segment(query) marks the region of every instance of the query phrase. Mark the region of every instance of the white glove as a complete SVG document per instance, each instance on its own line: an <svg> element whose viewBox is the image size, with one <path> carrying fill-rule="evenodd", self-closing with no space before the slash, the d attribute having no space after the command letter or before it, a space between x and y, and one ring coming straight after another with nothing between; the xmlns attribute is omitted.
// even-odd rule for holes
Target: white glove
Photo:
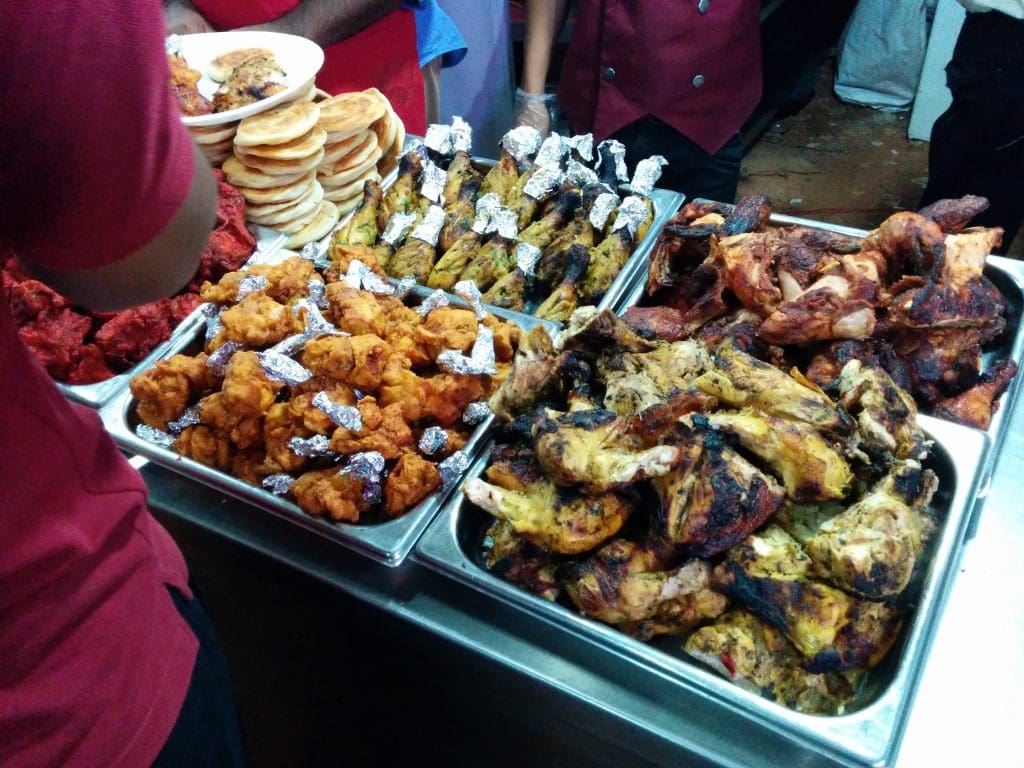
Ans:
<svg viewBox="0 0 1024 768"><path fill-rule="evenodd" d="M546 136L550 131L552 120L552 114L557 104L557 96L553 94L537 94L524 92L521 88L517 88L515 98L515 114L514 127L527 125L537 129L542 136Z"/></svg>

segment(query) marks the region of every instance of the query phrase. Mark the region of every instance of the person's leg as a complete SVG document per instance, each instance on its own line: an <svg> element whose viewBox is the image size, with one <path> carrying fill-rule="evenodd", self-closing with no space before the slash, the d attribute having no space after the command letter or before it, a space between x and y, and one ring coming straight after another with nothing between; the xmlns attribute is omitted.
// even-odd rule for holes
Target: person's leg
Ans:
<svg viewBox="0 0 1024 768"><path fill-rule="evenodd" d="M953 99L950 108L938 119L933 127L929 152L929 179L921 201L922 206L943 198L955 198L969 193L989 198L991 207L973 221L975 225L1004 227L1003 251L1010 245L1024 218L1024 188L1019 181L1024 174L1024 87L1018 78L1024 63L1024 23L996 12L968 14L946 74Z"/></svg>
<svg viewBox="0 0 1024 768"><path fill-rule="evenodd" d="M645 118L615 134L627 146L627 161L631 170L637 162L652 155L662 155L668 161L656 186L681 192L691 199L699 197L731 203L735 200L742 157L742 145L739 135L734 136L715 154L710 154L670 126L654 118Z"/></svg>
<svg viewBox="0 0 1024 768"><path fill-rule="evenodd" d="M200 645L186 698L170 736L154 763L154 768L243 768L247 763L235 701L226 663L213 628L194 586L192 588L196 598L187 601L177 590L170 590L175 605L196 636Z"/></svg>

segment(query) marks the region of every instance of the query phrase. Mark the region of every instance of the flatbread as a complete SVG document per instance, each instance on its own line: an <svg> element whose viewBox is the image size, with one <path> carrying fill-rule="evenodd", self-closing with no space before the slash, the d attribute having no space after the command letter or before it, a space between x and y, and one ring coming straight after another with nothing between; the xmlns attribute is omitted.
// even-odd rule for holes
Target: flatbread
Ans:
<svg viewBox="0 0 1024 768"><path fill-rule="evenodd" d="M312 190L296 203L283 206L264 206L275 210L263 213L257 206L249 206L246 211L246 218L254 223L271 226L293 221L311 212L315 211L324 198L324 191L318 183L314 182Z"/></svg>
<svg viewBox="0 0 1024 768"><path fill-rule="evenodd" d="M255 157L247 155L237 155L240 162L251 168L259 170L268 175L289 175L302 174L316 167L322 162L324 151L322 147L313 154L304 158L281 160Z"/></svg>
<svg viewBox="0 0 1024 768"><path fill-rule="evenodd" d="M263 144L283 144L298 138L309 132L317 124L321 108L313 102L303 101L268 111L240 120L235 139L236 146L255 146Z"/></svg>
<svg viewBox="0 0 1024 768"><path fill-rule="evenodd" d="M363 131L349 138L335 142L329 142L325 143L325 156L322 164L333 164L350 153L362 144L370 133L369 131Z"/></svg>
<svg viewBox="0 0 1024 768"><path fill-rule="evenodd" d="M200 131L198 127L190 127L189 131L196 143L201 146L219 144L226 140L232 141L237 128L237 124L231 124L227 126L214 126L218 130L212 131Z"/></svg>
<svg viewBox="0 0 1024 768"><path fill-rule="evenodd" d="M316 197L318 202L323 199L323 190L317 182L313 181L307 187L298 197L286 201L259 204L250 202L246 214L256 218L263 219L271 215L293 208L299 211L304 210L300 207L312 198Z"/></svg>
<svg viewBox="0 0 1024 768"><path fill-rule="evenodd" d="M281 144L275 144L237 147L238 155L243 158L250 157L287 160L307 158L323 147L326 140L326 132L315 125L310 131L294 140Z"/></svg>
<svg viewBox="0 0 1024 768"><path fill-rule="evenodd" d="M292 249L300 248L310 242L318 240L330 233L338 223L340 217L340 213L336 205L328 200L324 200L313 219L307 223L304 227L294 234L285 242L284 247Z"/></svg>
<svg viewBox="0 0 1024 768"><path fill-rule="evenodd" d="M339 216L342 217L354 210L358 207L363 196L360 194L355 196L347 202L335 202L339 212Z"/></svg>
<svg viewBox="0 0 1024 768"><path fill-rule="evenodd" d="M346 201L354 195L361 195L363 191L365 183L369 180L380 181L381 177L376 168L371 168L364 175L353 181L342 186L334 187L330 186L324 187L325 191L325 198L335 202Z"/></svg>
<svg viewBox="0 0 1024 768"><path fill-rule="evenodd" d="M342 93L320 102L320 126L330 133L340 133L357 129L362 130L383 116L386 110L386 102L375 89L366 91Z"/></svg>
<svg viewBox="0 0 1024 768"><path fill-rule="evenodd" d="M371 131L366 131L364 141L357 145L348 153L332 163L328 162L325 150L325 157L320 165L331 170L336 173L362 165L379 149L376 137Z"/></svg>
<svg viewBox="0 0 1024 768"><path fill-rule="evenodd" d="M263 189L250 187L237 186L249 204L262 205L296 200L311 188L315 180L315 172L310 171L298 181L276 187L272 187Z"/></svg>
<svg viewBox="0 0 1024 768"><path fill-rule="evenodd" d="M315 219L320 210L319 204L311 211L293 220L287 221L274 225L273 228L281 232L288 234L294 234L298 232L309 223Z"/></svg>
<svg viewBox="0 0 1024 768"><path fill-rule="evenodd" d="M227 176L228 182L236 186L260 189L268 189L299 181L308 175L308 171L299 172L289 175L270 175L244 165L233 153L224 163L223 168Z"/></svg>
<svg viewBox="0 0 1024 768"><path fill-rule="evenodd" d="M268 49L255 47L231 50L216 57L207 65L206 72L210 78L217 82L222 83L228 79L236 67L253 58L262 57L274 58L274 53Z"/></svg>
<svg viewBox="0 0 1024 768"><path fill-rule="evenodd" d="M357 165L348 167L326 166L321 164L318 168L318 178L323 182L336 187L352 182L369 169L375 167L382 154L379 147L375 147L372 153L362 162ZM341 164L345 163L347 159L342 159Z"/></svg>

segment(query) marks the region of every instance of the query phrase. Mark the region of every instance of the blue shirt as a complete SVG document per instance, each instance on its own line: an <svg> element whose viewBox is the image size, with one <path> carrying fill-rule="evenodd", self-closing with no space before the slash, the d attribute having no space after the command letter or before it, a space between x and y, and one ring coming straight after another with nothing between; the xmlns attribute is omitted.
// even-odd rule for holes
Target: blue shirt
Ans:
<svg viewBox="0 0 1024 768"><path fill-rule="evenodd" d="M436 0L404 0L403 7L413 10L416 25L418 60L421 68L436 58L442 57L441 64L442 68L456 66L467 54L467 45L457 27L451 19L438 5Z"/></svg>

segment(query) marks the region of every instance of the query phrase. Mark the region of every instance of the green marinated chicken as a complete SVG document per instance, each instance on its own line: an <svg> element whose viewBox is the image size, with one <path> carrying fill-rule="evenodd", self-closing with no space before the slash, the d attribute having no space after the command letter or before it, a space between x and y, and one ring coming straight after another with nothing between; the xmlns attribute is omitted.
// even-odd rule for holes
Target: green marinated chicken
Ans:
<svg viewBox="0 0 1024 768"><path fill-rule="evenodd" d="M429 287L444 290L450 290L457 282L471 260L475 258L481 247L482 237L477 231L471 229L465 233L439 258L431 271L426 283Z"/></svg>
<svg viewBox="0 0 1024 768"><path fill-rule="evenodd" d="M480 247L475 257L468 264L459 276L459 280L473 280L481 291L486 291L499 279L509 273L515 266L514 247L515 243L511 240L496 234Z"/></svg>
<svg viewBox="0 0 1024 768"><path fill-rule="evenodd" d="M569 222L580 205L580 196L578 191L570 189L559 192L555 198L555 204L550 212L537 221L529 225L519 233L519 239L543 250L552 242L561 229Z"/></svg>
<svg viewBox="0 0 1024 768"><path fill-rule="evenodd" d="M379 231L383 230L387 223L395 213L418 212L421 198L417 191L416 183L423 169L423 160L417 152L409 152L401 158L399 165L399 172L394 184L384 195L378 209L377 218L377 226Z"/></svg>
<svg viewBox="0 0 1024 768"><path fill-rule="evenodd" d="M579 305L579 283L587 271L590 258L589 250L582 243L570 247L566 254L566 263L562 281L542 303L533 314L538 317L558 322L566 322Z"/></svg>
<svg viewBox="0 0 1024 768"><path fill-rule="evenodd" d="M580 291L583 304L597 304L608 290L630 257L634 241L625 227L624 227L610 233L601 243L591 249L591 256L587 274L582 282Z"/></svg>
<svg viewBox="0 0 1024 768"><path fill-rule="evenodd" d="M594 245L594 229L583 209L578 209L576 214L569 223L558 232L544 251L535 268L537 282L543 285L554 286L561 282L565 273L568 251L571 246L579 244L589 249Z"/></svg>
<svg viewBox="0 0 1024 768"><path fill-rule="evenodd" d="M464 150L457 150L448 167L442 198L442 204L446 211L460 198L463 185L470 180L477 182L477 191L479 191L482 180L479 173L473 168L470 154Z"/></svg>
<svg viewBox="0 0 1024 768"><path fill-rule="evenodd" d="M383 189L378 181L368 180L364 186L362 201L347 223L337 231L332 240L332 246L359 245L374 246L381 232L378 226L378 211L383 195Z"/></svg>
<svg viewBox="0 0 1024 768"><path fill-rule="evenodd" d="M470 178L461 185L460 191L456 199L445 207L446 218L439 237L438 248L439 252L445 253L464 235L470 231L475 219L475 205L480 188L480 181Z"/></svg>
<svg viewBox="0 0 1024 768"><path fill-rule="evenodd" d="M517 161L506 149L501 148L498 162L490 169L484 178L480 191L481 195L491 193L497 194L503 204L507 204L513 187L518 183L519 173Z"/></svg>
<svg viewBox="0 0 1024 768"><path fill-rule="evenodd" d="M485 303L502 308L523 312L525 304L524 296L526 289L526 275L517 267L496 281L491 288L484 293L482 298Z"/></svg>

